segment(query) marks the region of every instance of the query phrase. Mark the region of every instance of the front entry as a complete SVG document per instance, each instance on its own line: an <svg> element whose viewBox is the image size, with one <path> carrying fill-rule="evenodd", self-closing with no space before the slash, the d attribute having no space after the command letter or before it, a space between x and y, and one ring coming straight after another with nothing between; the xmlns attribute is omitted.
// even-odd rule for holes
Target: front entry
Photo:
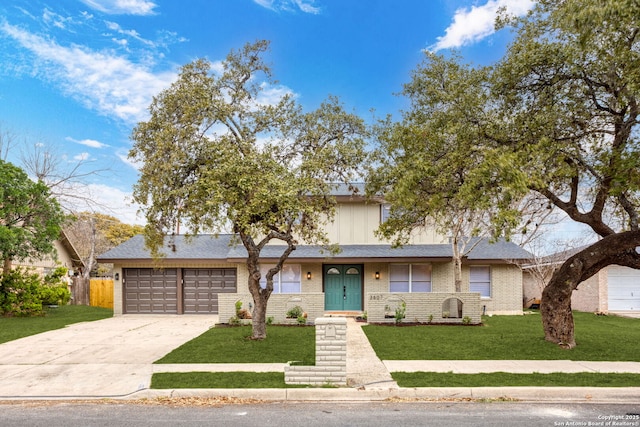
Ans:
<svg viewBox="0 0 640 427"><path fill-rule="evenodd" d="M362 310L362 265L325 265L323 269L324 273L325 310L330 311L358 311Z"/></svg>

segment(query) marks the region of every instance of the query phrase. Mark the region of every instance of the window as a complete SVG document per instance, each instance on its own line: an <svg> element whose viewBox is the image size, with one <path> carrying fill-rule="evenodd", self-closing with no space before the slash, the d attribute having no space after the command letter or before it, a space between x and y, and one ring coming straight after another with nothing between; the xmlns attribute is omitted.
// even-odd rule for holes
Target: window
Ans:
<svg viewBox="0 0 640 427"><path fill-rule="evenodd" d="M380 224L385 223L388 219L390 215L391 204L381 204L380 207Z"/></svg>
<svg viewBox="0 0 640 427"><path fill-rule="evenodd" d="M470 292L479 292L482 298L491 298L491 280L490 267L486 266L470 266Z"/></svg>
<svg viewBox="0 0 640 427"><path fill-rule="evenodd" d="M301 266L296 264L291 265L284 265L281 271L274 276L273 281L274 293L301 293ZM261 275L260 284L262 288L266 288L266 275L270 269L276 265L261 265Z"/></svg>
<svg viewBox="0 0 640 427"><path fill-rule="evenodd" d="M390 292L431 292L431 266L427 264L391 264L389 268Z"/></svg>

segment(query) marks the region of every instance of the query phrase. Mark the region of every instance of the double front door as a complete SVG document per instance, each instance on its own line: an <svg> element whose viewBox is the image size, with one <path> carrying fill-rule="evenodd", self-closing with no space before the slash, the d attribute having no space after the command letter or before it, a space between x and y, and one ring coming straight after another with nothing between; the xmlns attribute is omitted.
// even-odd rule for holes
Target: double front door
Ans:
<svg viewBox="0 0 640 427"><path fill-rule="evenodd" d="M362 265L325 265L323 269L324 274L325 294L325 310L330 311L357 311L362 310Z"/></svg>

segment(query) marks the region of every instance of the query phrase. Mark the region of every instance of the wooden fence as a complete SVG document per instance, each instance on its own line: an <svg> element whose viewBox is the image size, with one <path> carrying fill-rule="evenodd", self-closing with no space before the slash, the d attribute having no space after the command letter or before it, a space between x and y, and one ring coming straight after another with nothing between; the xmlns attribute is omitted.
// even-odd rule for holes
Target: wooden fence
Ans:
<svg viewBox="0 0 640 427"><path fill-rule="evenodd" d="M90 281L90 296L89 301L91 306L96 306L113 309L113 295L114 283L112 279L96 279L92 278Z"/></svg>

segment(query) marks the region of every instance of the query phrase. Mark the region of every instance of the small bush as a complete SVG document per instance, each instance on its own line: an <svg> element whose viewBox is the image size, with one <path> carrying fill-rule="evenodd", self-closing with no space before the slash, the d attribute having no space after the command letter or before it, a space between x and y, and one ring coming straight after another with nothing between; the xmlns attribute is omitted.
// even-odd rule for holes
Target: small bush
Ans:
<svg viewBox="0 0 640 427"><path fill-rule="evenodd" d="M299 306L295 306L287 311L286 316L288 318L294 318L296 319L302 317L304 313L303 309Z"/></svg>

